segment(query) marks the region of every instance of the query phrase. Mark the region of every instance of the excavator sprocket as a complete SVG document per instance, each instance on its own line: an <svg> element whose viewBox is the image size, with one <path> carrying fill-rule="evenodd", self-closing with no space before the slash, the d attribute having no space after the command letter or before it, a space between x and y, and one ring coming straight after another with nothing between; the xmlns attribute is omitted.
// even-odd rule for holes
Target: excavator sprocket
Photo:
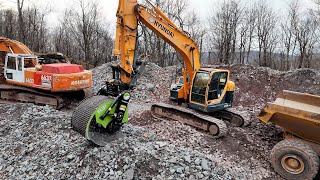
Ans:
<svg viewBox="0 0 320 180"><path fill-rule="evenodd" d="M162 103L156 103L158 104L153 104L151 108L151 113L154 118L161 119L161 120L168 119L178 121L189 125L205 131L209 131L211 135L215 138L217 138L225 136L227 132L227 127L225 123L221 120L208 115L205 115L197 112L197 111L180 106L176 106L168 104Z"/></svg>
<svg viewBox="0 0 320 180"><path fill-rule="evenodd" d="M218 119L222 119L226 121L227 121L233 125L237 127L240 127L247 126L249 122L249 116L248 118L244 112L241 112L234 109L229 108L224 110L211 113L210 112L210 116L214 117Z"/></svg>

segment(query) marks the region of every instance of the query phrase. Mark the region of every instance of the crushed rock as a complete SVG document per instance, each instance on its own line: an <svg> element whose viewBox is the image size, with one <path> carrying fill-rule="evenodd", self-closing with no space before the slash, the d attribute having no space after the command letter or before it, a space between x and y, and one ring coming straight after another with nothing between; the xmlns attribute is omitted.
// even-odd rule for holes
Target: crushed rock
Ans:
<svg viewBox="0 0 320 180"><path fill-rule="evenodd" d="M164 179L275 179L281 179L274 171L269 162L270 151L274 145L282 139L282 130L273 125L265 125L260 123L256 117L266 102L272 101L285 89L316 94L320 96L320 72L309 69L304 69L285 72L276 71L268 68L261 68L245 65L233 65L229 67L231 71L231 78L236 84L234 110L242 111L249 121L246 127L241 128L229 126L229 132L226 137L218 139L211 138L209 134L178 122L155 120L150 114L150 108L153 102L169 102L169 91L177 66L162 68L152 63L148 63L143 74L132 91L133 96L129 106L130 116L130 123L125 125L117 138L105 147L95 147L71 129L70 122L72 110L64 110L58 111L48 106L38 106L30 104L0 104L0 179L35 179L43 177L50 179ZM107 79L111 77L111 62L93 69L93 89L95 93L102 87Z"/></svg>
<svg viewBox="0 0 320 180"><path fill-rule="evenodd" d="M130 124L126 124L119 133L119 137L106 146L99 148L85 141L83 137L73 131L70 127L70 112L58 111L46 106L42 107L24 104L25 107L19 118L0 122L1 131L8 128L12 128L7 133L0 136L1 141L0 146L1 151L0 158L1 163L0 174L0 179L35 179L43 177L50 179L151 179L156 176L159 179L182 179L185 177L196 176L204 173L205 169L201 170L197 169L193 159L201 158L212 171L203 176L205 179L232 179L231 173L218 174L217 172L224 168L214 162L206 157L206 155L200 152L180 147L158 138L155 133L144 128L135 126ZM1 109L9 112L12 106L1 106ZM184 156L189 156L191 161L185 161ZM189 166L189 171L185 172L183 168ZM176 160L170 163L170 159ZM172 169L176 169L173 174Z"/></svg>

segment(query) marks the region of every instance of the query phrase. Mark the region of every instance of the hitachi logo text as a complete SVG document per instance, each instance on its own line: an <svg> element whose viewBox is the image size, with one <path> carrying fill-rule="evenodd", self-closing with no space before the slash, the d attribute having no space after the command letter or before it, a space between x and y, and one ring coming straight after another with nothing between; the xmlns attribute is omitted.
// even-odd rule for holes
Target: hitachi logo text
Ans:
<svg viewBox="0 0 320 180"><path fill-rule="evenodd" d="M76 81L73 81L72 80L71 85L78 85L87 84L91 81L87 80L80 80Z"/></svg>

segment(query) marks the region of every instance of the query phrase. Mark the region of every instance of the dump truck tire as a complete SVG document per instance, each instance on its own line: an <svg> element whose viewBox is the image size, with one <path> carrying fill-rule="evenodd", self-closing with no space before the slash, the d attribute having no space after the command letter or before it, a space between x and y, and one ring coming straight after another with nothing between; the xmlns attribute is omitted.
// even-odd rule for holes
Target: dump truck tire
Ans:
<svg viewBox="0 0 320 180"><path fill-rule="evenodd" d="M317 175L319 168L319 158L309 145L305 144L301 141L297 140L283 140L274 147L271 152L271 162L273 166L275 171L281 175L284 178L288 180L296 180L300 179L307 180L312 180Z"/></svg>

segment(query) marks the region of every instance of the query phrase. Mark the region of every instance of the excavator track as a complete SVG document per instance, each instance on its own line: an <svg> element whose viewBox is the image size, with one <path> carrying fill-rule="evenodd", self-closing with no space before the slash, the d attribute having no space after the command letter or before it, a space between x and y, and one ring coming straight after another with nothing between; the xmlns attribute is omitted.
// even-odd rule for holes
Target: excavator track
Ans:
<svg viewBox="0 0 320 180"><path fill-rule="evenodd" d="M228 122L237 127L240 127L247 126L249 122L249 118L245 113L238 111L234 109L226 109L224 110L211 113L210 112L210 116L214 117L218 119L222 119Z"/></svg>
<svg viewBox="0 0 320 180"><path fill-rule="evenodd" d="M155 118L162 120L164 120L168 119L178 121L189 125L205 131L209 131L211 135L215 138L217 138L225 136L227 132L227 127L225 123L221 120L208 115L201 114L194 110L179 106L169 105L171 104L160 103L156 103L158 104L153 104L151 108L151 115Z"/></svg>
<svg viewBox="0 0 320 180"><path fill-rule="evenodd" d="M42 105L48 105L53 107L57 109L61 109L66 103L66 101L63 97L62 95L57 95L51 94L41 91L38 90L25 87L18 86L6 84L0 84L0 95L1 99L2 99L10 101L15 101L31 103Z"/></svg>

